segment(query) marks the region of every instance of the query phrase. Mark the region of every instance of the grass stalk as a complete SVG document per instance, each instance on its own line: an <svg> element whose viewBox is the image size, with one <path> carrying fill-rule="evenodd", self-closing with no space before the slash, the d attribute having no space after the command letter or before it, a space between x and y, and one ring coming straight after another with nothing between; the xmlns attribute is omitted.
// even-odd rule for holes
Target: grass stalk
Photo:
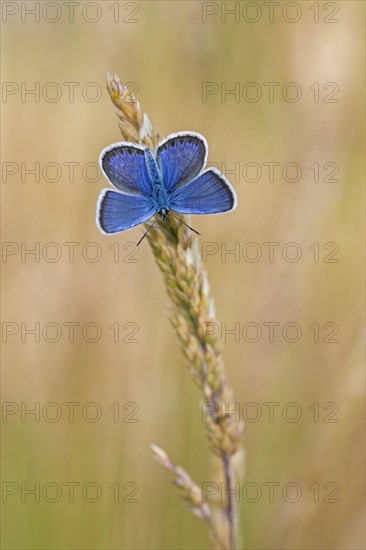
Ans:
<svg viewBox="0 0 366 550"><path fill-rule="evenodd" d="M234 550L236 546L235 535L235 503L233 498L234 474L231 458L238 457L243 444L243 421L237 422L234 414L226 412L235 410L232 390L228 385L218 336L205 334L205 329L211 322L216 324L214 302L210 292L207 275L200 256L198 239L186 226L170 215L165 223L156 218L154 225L149 231L146 236L158 266L163 276L170 303L169 316L176 333L192 379L202 392L203 402L210 405L206 425L207 434L211 450L220 459L226 486L227 501L225 505L227 523L225 533L226 542L222 540L220 525L215 525L209 505L203 499L202 491L182 468L173 464L165 451L156 446L152 447L155 458L169 473L182 498L187 501L191 511L206 521L213 539L219 548ZM153 131L149 118L142 110L139 101L130 94L117 75L108 75L107 88L113 103L117 109L120 130L124 140L144 144L153 150L159 141L159 135ZM182 217L185 223L188 218Z"/></svg>

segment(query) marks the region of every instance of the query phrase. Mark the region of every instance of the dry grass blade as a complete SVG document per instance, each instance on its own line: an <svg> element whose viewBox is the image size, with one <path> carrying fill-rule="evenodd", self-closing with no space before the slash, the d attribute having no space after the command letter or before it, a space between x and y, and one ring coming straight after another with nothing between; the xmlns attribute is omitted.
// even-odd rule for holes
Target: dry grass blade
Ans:
<svg viewBox="0 0 366 550"><path fill-rule="evenodd" d="M232 391L227 382L220 345L217 337L206 335L204 329L211 323L216 323L214 303L211 295L206 272L200 257L198 240L187 227L174 218L168 216L168 221L162 222L159 218L147 236L157 264L163 275L170 302L170 320L176 332L192 378L202 391L203 401L212 405L206 423L208 437L212 451L222 460L224 475L228 492L232 487L234 482L231 458L241 449L243 441L243 423L236 421L235 415L230 413L234 408ZM129 94L127 89L116 76L108 76L107 89L116 108L122 135L125 140L142 143L153 149L159 140L158 134L154 133L147 115L143 112L137 99ZM173 466L164 451L154 446L155 456L163 466L173 474L187 500L192 503L198 496L197 488L184 471ZM235 548L234 502L229 496L227 508L228 532L228 547ZM190 508L207 520L209 512L208 506L202 507L196 505Z"/></svg>

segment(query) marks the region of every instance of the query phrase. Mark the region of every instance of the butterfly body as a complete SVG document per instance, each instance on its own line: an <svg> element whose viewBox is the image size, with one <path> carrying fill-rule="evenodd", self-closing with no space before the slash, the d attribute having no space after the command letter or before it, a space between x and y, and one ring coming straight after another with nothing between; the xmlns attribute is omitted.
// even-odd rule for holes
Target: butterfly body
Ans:
<svg viewBox="0 0 366 550"><path fill-rule="evenodd" d="M163 185L163 180L162 175L160 171L154 156L150 149L147 146L144 150L145 160L147 168L152 184Z"/></svg>
<svg viewBox="0 0 366 550"><path fill-rule="evenodd" d="M163 177L154 156L149 148L145 148L145 160L148 172L151 180L152 188L149 196L152 206L156 209L156 213L160 215L164 222L166 220L169 209L169 194L164 185Z"/></svg>
<svg viewBox="0 0 366 550"><path fill-rule="evenodd" d="M97 225L104 234L111 234L127 230L150 219L154 214L158 214L166 222L169 210L180 213L205 214L230 211L236 207L236 197L235 192L225 177L217 169L202 170L206 162L208 150L206 140L198 134L191 132L181 132L170 136L161 142L154 153L150 149L137 144L126 142L116 143L104 149L100 156L100 165L103 173L115 189L104 189L100 194L97 207Z"/></svg>

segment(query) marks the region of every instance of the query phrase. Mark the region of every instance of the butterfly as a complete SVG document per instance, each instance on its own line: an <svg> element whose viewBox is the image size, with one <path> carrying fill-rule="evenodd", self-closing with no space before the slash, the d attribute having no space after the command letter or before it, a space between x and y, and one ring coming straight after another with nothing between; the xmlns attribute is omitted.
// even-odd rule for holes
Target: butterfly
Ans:
<svg viewBox="0 0 366 550"><path fill-rule="evenodd" d="M211 168L202 172L207 160L208 146L204 137L194 132L179 132L170 135L158 144L154 153L148 147L128 142L117 142L103 149L98 159L102 172L114 189L103 189L98 197L96 220L97 226L103 234L112 234L128 230L148 220L157 213L165 222L170 212L176 218L172 212L187 214L210 214L230 211L236 208L237 200L235 192L228 180L217 168Z"/></svg>

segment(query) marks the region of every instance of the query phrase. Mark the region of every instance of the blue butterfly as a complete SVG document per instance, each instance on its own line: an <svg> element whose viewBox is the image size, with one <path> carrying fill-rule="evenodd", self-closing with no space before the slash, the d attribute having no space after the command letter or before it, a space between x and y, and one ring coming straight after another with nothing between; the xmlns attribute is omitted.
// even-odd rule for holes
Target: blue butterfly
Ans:
<svg viewBox="0 0 366 550"><path fill-rule="evenodd" d="M106 189L101 191L97 205L96 224L103 234L112 234L127 230L148 220L157 213L165 222L170 211L186 214L208 214L231 211L235 209L237 202L235 191L226 178L219 170L212 168L202 172L207 159L208 147L204 137L195 132L178 132L170 135L159 143L154 154L148 147L128 142L117 142L104 149L100 154L99 161L103 174L116 190Z"/></svg>

